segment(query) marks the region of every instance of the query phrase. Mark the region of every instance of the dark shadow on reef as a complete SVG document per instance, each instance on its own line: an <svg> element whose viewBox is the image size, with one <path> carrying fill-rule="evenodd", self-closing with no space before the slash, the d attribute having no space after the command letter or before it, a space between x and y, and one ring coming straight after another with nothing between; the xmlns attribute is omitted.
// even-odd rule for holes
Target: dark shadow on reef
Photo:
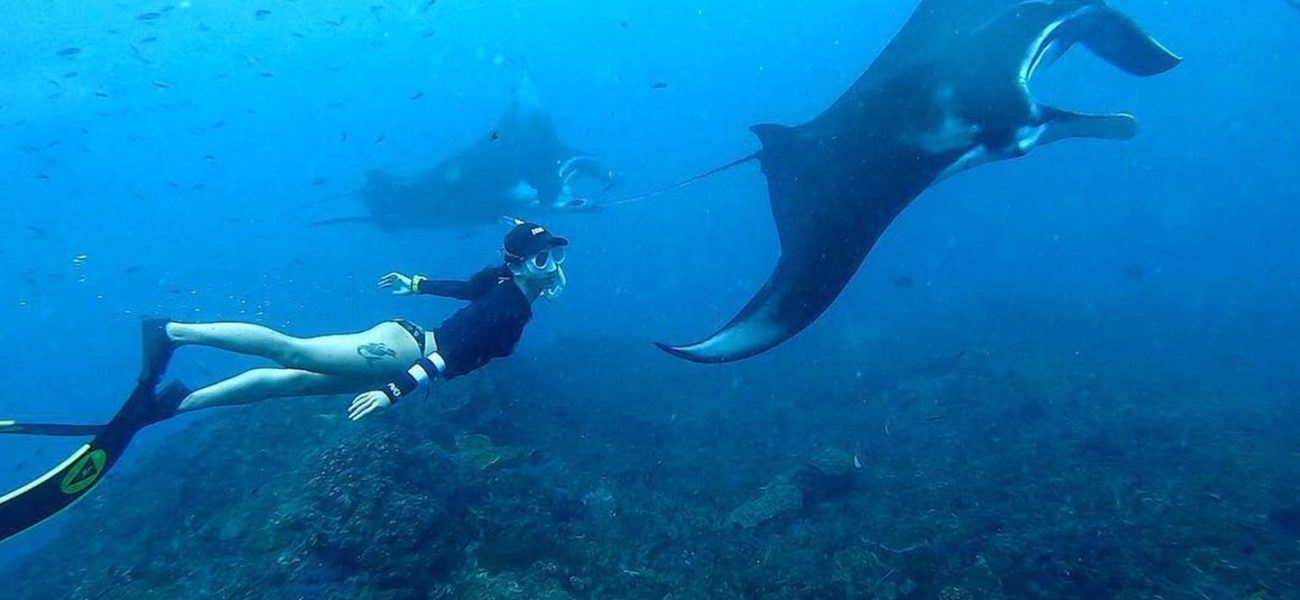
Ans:
<svg viewBox="0 0 1300 600"><path fill-rule="evenodd" d="M797 370L766 358L720 368L672 362L642 344L610 339L568 340L531 357L522 355L443 389L428 401L413 400L359 424L344 420L345 398L272 404L216 414L152 451L130 456L133 465L72 510L56 540L3 576L32 599L321 598L419 599L716 598L1007 598L1294 597L1299 594L1300 480L1294 411L1243 392L1177 384L1174 377L1117 358L1086 360L1069 351L1044 351L1040 342L950 348L930 337L927 343L887 340L807 357Z"/></svg>

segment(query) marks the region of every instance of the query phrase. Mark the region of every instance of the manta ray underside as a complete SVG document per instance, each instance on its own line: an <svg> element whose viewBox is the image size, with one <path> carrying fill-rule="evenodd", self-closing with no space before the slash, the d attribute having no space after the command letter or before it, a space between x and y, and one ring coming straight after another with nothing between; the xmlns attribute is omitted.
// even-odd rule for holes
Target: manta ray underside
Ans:
<svg viewBox="0 0 1300 600"><path fill-rule="evenodd" d="M498 223L505 214L524 216L561 212L589 211L598 208L599 197L617 182L617 175L593 155L562 144L550 115L542 109L531 81L526 78L515 92L511 105L487 134L428 170L409 177L376 170L368 172L365 187L347 197L360 197L370 216L327 220L316 224L360 223L373 223L386 231Z"/></svg>
<svg viewBox="0 0 1300 600"><path fill-rule="evenodd" d="M907 23L866 72L825 112L801 126L760 125L752 128L763 146L756 156L768 181L771 206L780 239L781 256L768 281L728 324L704 340L685 346L659 346L674 355L697 362L718 363L739 360L767 351L805 329L833 303L887 227L921 192L945 177L984 163L1021 156L1038 146L1069 138L1129 139L1136 134L1136 121L1127 114L1082 115L1040 104L1029 94L1027 83L1039 67L1052 62L1077 44L1132 75L1149 76L1172 70L1182 60L1150 37L1134 21L1098 0L923 0Z"/></svg>

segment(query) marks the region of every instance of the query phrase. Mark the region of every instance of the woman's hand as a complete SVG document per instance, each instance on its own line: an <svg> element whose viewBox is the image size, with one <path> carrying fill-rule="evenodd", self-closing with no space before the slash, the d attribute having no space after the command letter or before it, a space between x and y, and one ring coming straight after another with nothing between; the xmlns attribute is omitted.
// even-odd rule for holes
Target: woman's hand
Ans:
<svg viewBox="0 0 1300 600"><path fill-rule="evenodd" d="M348 418L355 421L369 414L379 408L385 408L391 406L392 402L383 392L377 391L371 391L362 394L356 397L350 406Z"/></svg>
<svg viewBox="0 0 1300 600"><path fill-rule="evenodd" d="M417 293L415 279L396 272L390 272L382 277L379 281L379 287L383 288L390 289L394 295L403 296L416 294Z"/></svg>

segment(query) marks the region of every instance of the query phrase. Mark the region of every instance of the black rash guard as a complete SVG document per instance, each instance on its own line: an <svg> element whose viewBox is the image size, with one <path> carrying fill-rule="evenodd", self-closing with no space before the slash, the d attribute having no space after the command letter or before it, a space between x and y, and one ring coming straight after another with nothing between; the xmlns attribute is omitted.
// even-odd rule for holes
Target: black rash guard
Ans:
<svg viewBox="0 0 1300 600"><path fill-rule="evenodd" d="M424 280L418 285L417 293L467 300L471 303L446 319L434 332L438 353L447 364L441 378L450 379L471 372L495 358L510 356L532 316L531 304L505 267L491 267L479 272L467 281L450 281Z"/></svg>

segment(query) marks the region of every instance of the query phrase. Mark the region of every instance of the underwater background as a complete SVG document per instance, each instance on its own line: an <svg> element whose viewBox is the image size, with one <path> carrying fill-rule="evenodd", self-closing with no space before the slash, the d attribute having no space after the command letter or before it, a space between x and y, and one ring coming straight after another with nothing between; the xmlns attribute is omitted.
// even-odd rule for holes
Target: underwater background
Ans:
<svg viewBox="0 0 1300 600"><path fill-rule="evenodd" d="M1136 80L1077 50L1032 83L1043 101L1084 110L1130 110L1143 127L1132 143L1073 141L959 175L928 191L895 222L832 310L796 339L752 360L717 367L680 363L649 344L692 340L728 319L765 278L778 254L764 181L753 164L644 202L544 220L572 242L564 301L542 306L514 356L440 388L434 398L348 423L346 396L283 401L180 418L144 431L126 458L85 501L0 548L6 598L1300 598L1300 316L1300 212L1299 13L1284 0L1113 2L1187 60L1165 76ZM365 225L311 226L314 221L362 214L354 197L370 168L413 174L485 134L527 72L566 142L597 154L623 174L626 194L655 188L754 152L753 123L800 123L820 112L858 77L916 6L914 1L753 2L199 1L172 4L7 1L0 17L0 323L1 417L100 423L118 410L138 371L140 316L253 321L305 336L356 330L399 316L434 326L458 303L393 297L373 285L388 270L462 278L497 260L501 226L389 232ZM47 471L81 441L9 437L0 441L0 490L11 490ZM172 372L197 385L256 363L186 348Z"/></svg>

